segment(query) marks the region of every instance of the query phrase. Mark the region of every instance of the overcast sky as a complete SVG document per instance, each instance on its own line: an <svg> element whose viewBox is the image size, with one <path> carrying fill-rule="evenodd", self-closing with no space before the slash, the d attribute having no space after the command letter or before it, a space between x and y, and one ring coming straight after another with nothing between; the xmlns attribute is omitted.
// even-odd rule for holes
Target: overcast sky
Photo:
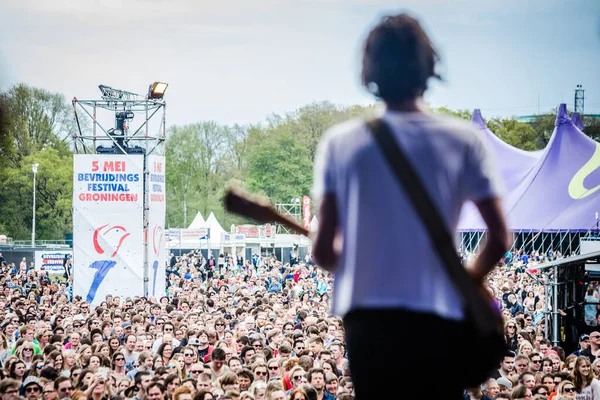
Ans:
<svg viewBox="0 0 600 400"><path fill-rule="evenodd" d="M586 91L586 113L600 113L600 0L507 0L501 1L447 0L271 0L0 0L0 90L19 82L63 93L68 98L99 98L98 84L103 84L144 94L152 81L161 80L170 83L166 96L168 126L212 119L225 124L262 122L269 114L290 111L314 101L328 100L338 104L366 104L373 101L359 85L359 61L361 44L368 30L382 14L406 9L421 19L443 56L442 72L447 81L434 84L426 99L434 105L460 109L482 108L484 117L535 114L539 106L543 112L564 102L572 109L574 88L581 83Z"/></svg>

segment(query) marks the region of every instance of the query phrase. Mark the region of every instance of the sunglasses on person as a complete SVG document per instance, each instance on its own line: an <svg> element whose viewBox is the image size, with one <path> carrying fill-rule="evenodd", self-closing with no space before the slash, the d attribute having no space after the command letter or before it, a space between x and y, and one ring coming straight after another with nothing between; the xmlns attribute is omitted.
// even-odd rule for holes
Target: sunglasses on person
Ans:
<svg viewBox="0 0 600 400"><path fill-rule="evenodd" d="M271 370L277 370L280 368L277 366L269 366L268 369Z"/></svg>
<svg viewBox="0 0 600 400"><path fill-rule="evenodd" d="M564 387L563 390L564 392L571 393L575 391L575 388L573 387Z"/></svg>
<svg viewBox="0 0 600 400"><path fill-rule="evenodd" d="M255 374L259 376L265 376L267 375L267 371L255 371Z"/></svg>
<svg viewBox="0 0 600 400"><path fill-rule="evenodd" d="M190 373L193 374L199 374L203 372L203 370L190 370Z"/></svg>
<svg viewBox="0 0 600 400"><path fill-rule="evenodd" d="M37 386L29 386L31 387L27 387L25 390L26 393L32 393L32 392L36 393L40 392L40 388Z"/></svg>
<svg viewBox="0 0 600 400"><path fill-rule="evenodd" d="M71 387L61 388L60 391L61 392L73 391L75 389L72 386Z"/></svg>
<svg viewBox="0 0 600 400"><path fill-rule="evenodd" d="M114 359L116 360L114 361L122 361L126 360L122 357L118 357Z"/></svg>

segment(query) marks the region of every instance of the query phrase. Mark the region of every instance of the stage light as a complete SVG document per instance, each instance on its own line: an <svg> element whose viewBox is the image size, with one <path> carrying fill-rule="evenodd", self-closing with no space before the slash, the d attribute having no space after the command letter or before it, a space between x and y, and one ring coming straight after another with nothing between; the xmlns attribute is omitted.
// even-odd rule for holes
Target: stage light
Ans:
<svg viewBox="0 0 600 400"><path fill-rule="evenodd" d="M165 93L168 86L168 84L163 82L153 82L155 83L151 84L149 89L148 96L149 99L161 99L164 97L164 93Z"/></svg>
<svg viewBox="0 0 600 400"><path fill-rule="evenodd" d="M125 137L124 132L122 128L116 127L118 128L109 129L107 132L108 136L112 138L115 143L115 147L120 149L124 149L125 147Z"/></svg>

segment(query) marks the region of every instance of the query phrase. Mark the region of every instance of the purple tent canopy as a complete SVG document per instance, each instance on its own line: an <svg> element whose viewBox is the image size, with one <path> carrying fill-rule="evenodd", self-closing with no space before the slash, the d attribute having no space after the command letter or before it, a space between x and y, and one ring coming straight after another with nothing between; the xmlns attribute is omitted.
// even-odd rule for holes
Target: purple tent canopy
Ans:
<svg viewBox="0 0 600 400"><path fill-rule="evenodd" d="M509 226L512 231L587 231L596 225L596 212L600 211L600 144L585 135L573 123L567 113L565 104L560 104L552 137L548 145L539 159L514 188L508 187L503 203ZM486 228L481 218L470 211L471 206L464 209L459 224L459 231L480 231Z"/></svg>
<svg viewBox="0 0 600 400"><path fill-rule="evenodd" d="M584 128L584 125L582 120L578 112L573 112L571 116L571 120L572 122L579 130L583 132Z"/></svg>
<svg viewBox="0 0 600 400"><path fill-rule="evenodd" d="M471 122L473 126L480 130L496 161L505 192L508 193L517 187L541 156L544 151L529 152L519 149L508 144L503 141L492 132L487 126L479 109L474 109ZM485 229L485 226L474 204L468 203L463 208L459 225L459 229L464 230L474 230Z"/></svg>
<svg viewBox="0 0 600 400"><path fill-rule="evenodd" d="M474 109L471 123L480 130L485 137L492 153L496 159L498 165L501 178L504 184L505 190L509 191L516 187L538 160L543 152L530 152L519 149L506 143L489 130L483 118L479 109Z"/></svg>

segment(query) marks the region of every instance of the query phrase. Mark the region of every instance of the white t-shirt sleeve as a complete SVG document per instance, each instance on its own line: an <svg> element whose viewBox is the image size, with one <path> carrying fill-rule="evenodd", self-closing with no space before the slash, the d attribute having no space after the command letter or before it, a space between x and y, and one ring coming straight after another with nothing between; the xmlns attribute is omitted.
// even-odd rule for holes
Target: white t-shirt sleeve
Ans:
<svg viewBox="0 0 600 400"><path fill-rule="evenodd" d="M474 136L467 150L464 174L464 186L465 194L467 199L475 202L492 198L500 198L503 193L502 185L498 175L498 172L494 157L489 149L480 137Z"/></svg>
<svg viewBox="0 0 600 400"><path fill-rule="evenodd" d="M594 378L591 383L591 388L592 400L600 400L600 381L597 380L599 379Z"/></svg>
<svg viewBox="0 0 600 400"><path fill-rule="evenodd" d="M331 148L331 136L330 132L326 132L318 146L315 156L312 195L314 199L319 199L326 194L335 192L335 184L333 168L333 160Z"/></svg>

